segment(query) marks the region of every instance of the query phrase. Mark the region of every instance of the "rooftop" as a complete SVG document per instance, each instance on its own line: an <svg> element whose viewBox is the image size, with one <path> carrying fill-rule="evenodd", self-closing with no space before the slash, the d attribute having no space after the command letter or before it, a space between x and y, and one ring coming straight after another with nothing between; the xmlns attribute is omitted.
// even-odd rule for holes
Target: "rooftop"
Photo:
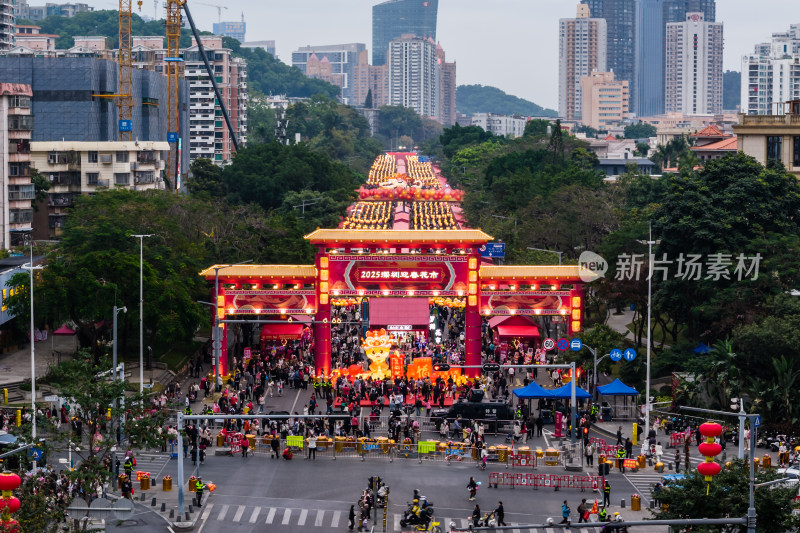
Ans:
<svg viewBox="0 0 800 533"><path fill-rule="evenodd" d="M339 229L319 229L304 237L313 243L374 242L382 241L386 243L437 243L442 242L471 244L484 243L494 238L480 230L361 230Z"/></svg>
<svg viewBox="0 0 800 533"><path fill-rule="evenodd" d="M226 265L214 265L200 272L200 276L211 279L215 279L215 269L219 269L220 274L224 277L261 278L259 277L296 279L303 278L309 278L314 279L316 276L316 268L312 265L256 265L252 264L234 265Z"/></svg>
<svg viewBox="0 0 800 533"><path fill-rule="evenodd" d="M583 281L588 282L598 279L599 276L593 272L578 265L538 266L517 265L505 266L492 266L482 265L480 269L481 279L485 281L492 280L532 280L536 279L543 280Z"/></svg>

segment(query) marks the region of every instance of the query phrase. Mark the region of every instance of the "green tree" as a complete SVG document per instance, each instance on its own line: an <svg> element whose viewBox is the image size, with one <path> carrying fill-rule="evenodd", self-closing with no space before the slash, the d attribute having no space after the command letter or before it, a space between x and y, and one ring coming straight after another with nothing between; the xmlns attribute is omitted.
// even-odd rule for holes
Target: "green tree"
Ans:
<svg viewBox="0 0 800 533"><path fill-rule="evenodd" d="M749 503L749 467L745 461L734 460L729 467L724 468L710 483L694 469L687 472L685 479L665 486L659 495L659 499L666 508L655 512L655 519L671 519L745 517ZM800 517L792 515L793 499L796 494L796 488L781 486L755 488L755 505L757 517L756 532L761 533L796 530L800 525ZM677 532L722 532L747 531L745 526L719 526L675 528ZM757 470L755 483L761 483L774 480L781 476L772 470Z"/></svg>
<svg viewBox="0 0 800 533"><path fill-rule="evenodd" d="M364 108L368 109L372 109L373 107L373 97L372 93L371 88L370 88L365 99L364 106Z"/></svg>
<svg viewBox="0 0 800 533"><path fill-rule="evenodd" d="M555 117L559 114L553 110L544 108L534 103L506 93L500 89L491 86L473 85L459 85L456 91L456 105L458 112L469 116L475 113L491 113L503 115L514 115L548 117Z"/></svg>
<svg viewBox="0 0 800 533"><path fill-rule="evenodd" d="M547 130L551 125L550 121L542 119L533 119L527 122L524 132L523 136L543 136L547 134Z"/></svg>
<svg viewBox="0 0 800 533"><path fill-rule="evenodd" d="M50 181L34 167L30 167L31 181L34 186L34 199L32 199L31 203L34 210L38 211L38 204L45 201L47 198L47 192L50 188Z"/></svg>
<svg viewBox="0 0 800 533"><path fill-rule="evenodd" d="M214 164L209 158L199 158L192 161L190 168L190 178L186 180L186 188L194 195L204 198L221 198L224 194L224 185L222 181L222 168Z"/></svg>
<svg viewBox="0 0 800 533"><path fill-rule="evenodd" d="M656 130L655 126L640 121L639 123L626 126L624 130L625 138L628 139L642 139L656 136Z"/></svg>
<svg viewBox="0 0 800 533"><path fill-rule="evenodd" d="M423 138L422 129L422 120L418 114L412 109L401 106L390 106L386 105L379 108L378 123L378 127L377 132L385 139L384 146L395 146L399 137L406 135L415 140Z"/></svg>

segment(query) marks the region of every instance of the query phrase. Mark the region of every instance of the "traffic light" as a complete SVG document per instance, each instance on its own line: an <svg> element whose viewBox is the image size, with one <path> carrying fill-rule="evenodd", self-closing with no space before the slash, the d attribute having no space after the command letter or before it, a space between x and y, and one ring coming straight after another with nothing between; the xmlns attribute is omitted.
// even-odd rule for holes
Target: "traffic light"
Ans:
<svg viewBox="0 0 800 533"><path fill-rule="evenodd" d="M433 370L437 372L444 372L450 370L450 365L445 363L438 363L433 365Z"/></svg>
<svg viewBox="0 0 800 533"><path fill-rule="evenodd" d="M496 363L485 363L483 366L483 371L486 372L496 372L500 370L500 364Z"/></svg>

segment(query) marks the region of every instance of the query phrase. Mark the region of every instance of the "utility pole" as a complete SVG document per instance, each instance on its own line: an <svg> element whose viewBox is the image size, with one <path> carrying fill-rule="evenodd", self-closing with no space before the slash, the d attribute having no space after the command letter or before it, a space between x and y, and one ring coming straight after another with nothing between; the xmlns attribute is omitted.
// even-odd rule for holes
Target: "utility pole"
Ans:
<svg viewBox="0 0 800 533"><path fill-rule="evenodd" d="M30 244L30 263L26 266L21 267L29 271L30 275L29 283L30 303L30 348L31 370L31 395L32 417L32 437L35 442L37 436L37 416L36 399L35 366L35 346L34 307L34 298L33 294L34 282L33 270L42 270L42 266L34 267L33 260L33 242L31 239ZM33 462L34 472L36 469L36 461Z"/></svg>
<svg viewBox="0 0 800 533"><path fill-rule="evenodd" d="M140 354L139 363L139 375L140 385L139 390L140 394L143 393L144 376L143 374L144 366L143 349L144 351L143 338L143 239L154 235L152 234L138 234L130 236L140 240L140 276L139 283L140 287L139 301L140 299L139 336L139 350Z"/></svg>

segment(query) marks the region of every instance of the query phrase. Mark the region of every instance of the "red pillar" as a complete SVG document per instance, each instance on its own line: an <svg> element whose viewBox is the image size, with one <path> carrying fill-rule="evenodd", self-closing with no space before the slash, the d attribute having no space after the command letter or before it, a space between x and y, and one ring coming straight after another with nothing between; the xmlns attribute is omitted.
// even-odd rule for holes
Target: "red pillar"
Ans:
<svg viewBox="0 0 800 533"><path fill-rule="evenodd" d="M467 304L465 308L465 365L481 365L481 334L482 330L481 326L480 305L480 281L479 276L480 256L476 253L470 259L469 270L471 274L476 276L468 284ZM475 377L479 376L481 372L479 368L467 368L465 374L469 377Z"/></svg>
<svg viewBox="0 0 800 533"><path fill-rule="evenodd" d="M219 375L224 377L229 375L228 354L227 332L228 328L227 324L220 323L220 366ZM222 301L224 302L225 291L222 282L220 283L218 296L222 297ZM227 318L227 313L225 313L221 319ZM224 310L225 308L223 303L222 309Z"/></svg>
<svg viewBox="0 0 800 533"><path fill-rule="evenodd" d="M317 274L316 290L317 300L317 308L314 319L314 348L315 374L329 376L331 372L331 316L329 267L328 258L325 254L318 251L315 259Z"/></svg>

